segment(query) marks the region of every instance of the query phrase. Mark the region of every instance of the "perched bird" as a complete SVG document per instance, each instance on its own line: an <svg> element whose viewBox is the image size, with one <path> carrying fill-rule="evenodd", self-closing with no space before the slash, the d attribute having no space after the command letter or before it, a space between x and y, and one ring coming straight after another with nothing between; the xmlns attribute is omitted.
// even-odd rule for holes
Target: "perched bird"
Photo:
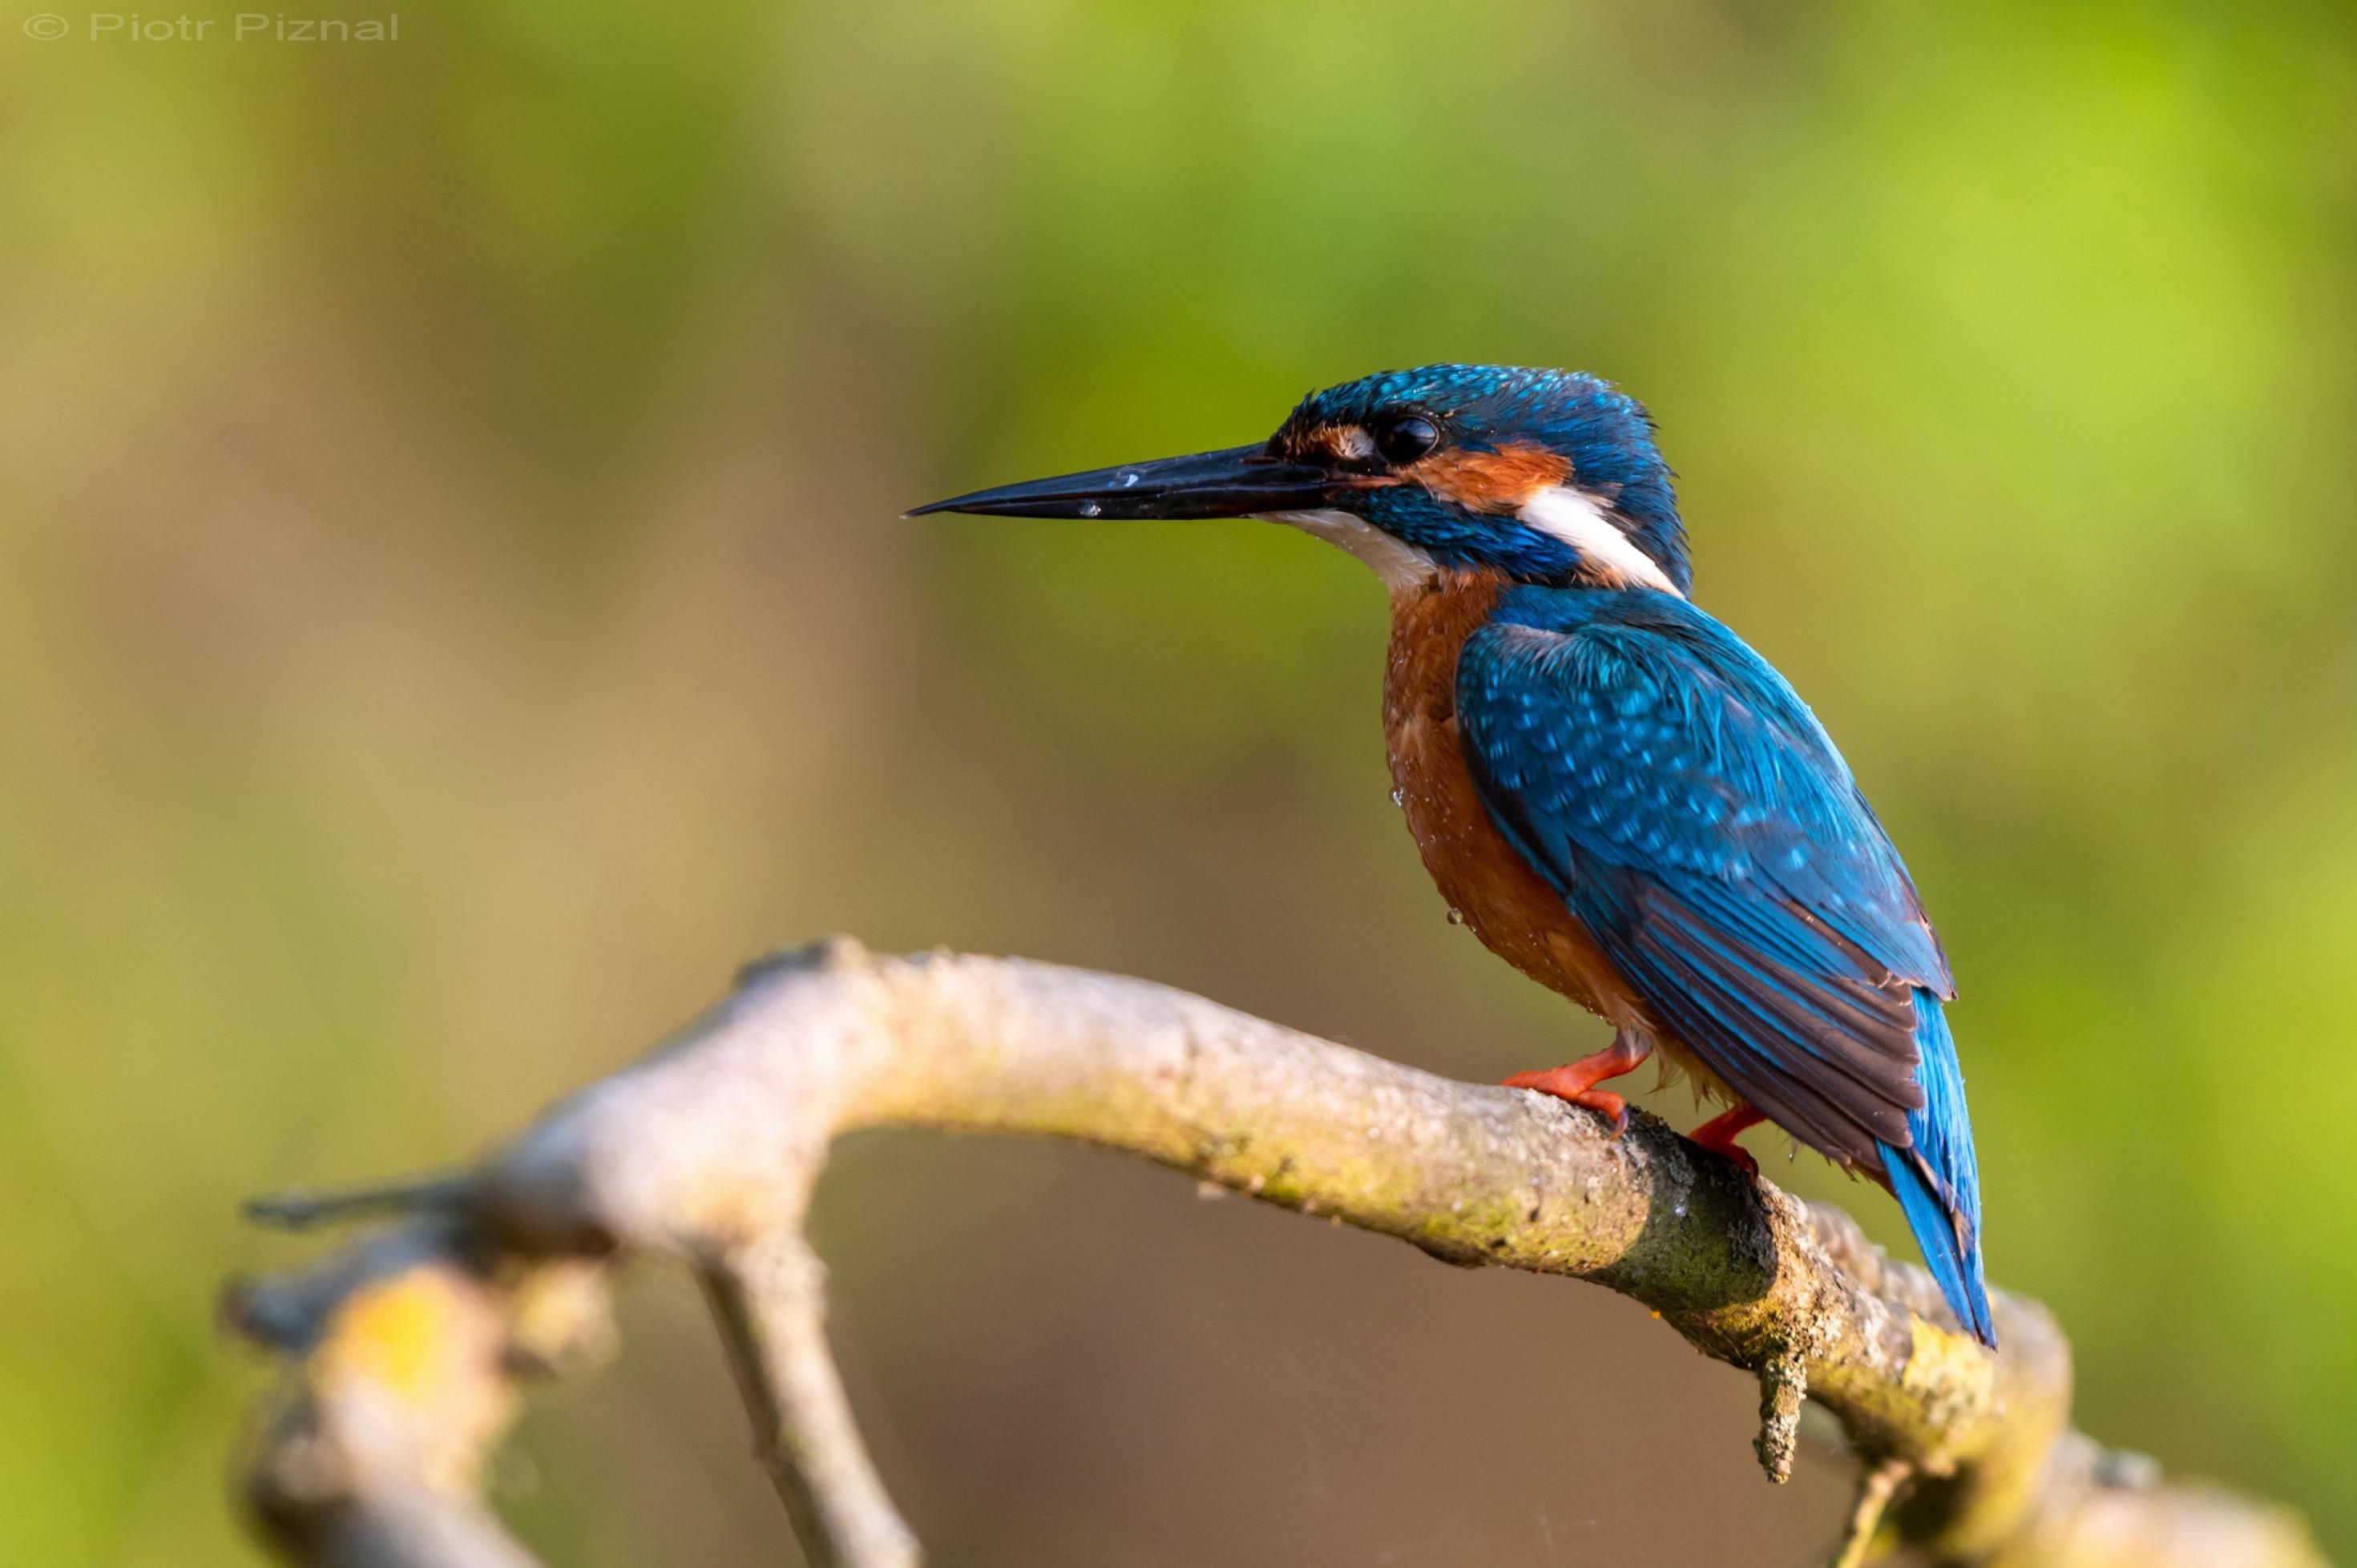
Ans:
<svg viewBox="0 0 2357 1568"><path fill-rule="evenodd" d="M1690 1136L1757 1172L1733 1138L1762 1119L1894 1193L1954 1316L1982 1343L1996 1344L1982 1266L1977 1167L1960 1066L1942 1004L1955 995L1950 967L1903 863L1828 736L1787 682L1733 632L1693 603L1686 542L1671 478L1642 406L1597 377L1548 370L1441 364L1374 375L1308 395L1266 443L981 490L916 510L1028 517L1129 519L1263 516L1336 543L1372 567L1391 590L1393 623L1383 706L1391 769L1414 839L1448 903L1491 950L1615 1026L1611 1046L1578 1062L1507 1079L1626 1122L1625 1101L1601 1086L1658 1050L1729 1109Z"/></svg>

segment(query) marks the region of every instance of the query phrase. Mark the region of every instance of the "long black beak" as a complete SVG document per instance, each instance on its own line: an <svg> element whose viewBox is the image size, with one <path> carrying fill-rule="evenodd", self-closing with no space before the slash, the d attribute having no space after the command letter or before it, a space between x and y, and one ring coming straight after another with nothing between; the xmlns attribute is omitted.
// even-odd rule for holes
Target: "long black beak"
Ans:
<svg viewBox="0 0 2357 1568"><path fill-rule="evenodd" d="M948 511L1002 516L1135 520L1241 517L1265 512L1318 509L1352 483L1350 476L1272 456L1264 446L1252 446L1072 474L974 492L913 509L907 517Z"/></svg>

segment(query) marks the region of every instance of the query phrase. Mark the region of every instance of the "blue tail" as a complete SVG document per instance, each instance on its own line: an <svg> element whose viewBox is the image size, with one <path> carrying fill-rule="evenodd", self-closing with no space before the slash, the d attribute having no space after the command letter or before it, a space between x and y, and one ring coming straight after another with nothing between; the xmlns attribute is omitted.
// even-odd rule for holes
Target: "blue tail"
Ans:
<svg viewBox="0 0 2357 1568"><path fill-rule="evenodd" d="M1908 1116L1912 1149L1882 1144L1886 1175L1922 1252L1949 1305L1967 1330L1993 1349L1996 1342L1984 1277L1980 1240L1981 1208L1976 1162L1962 1074L1940 1000L1920 988L1914 993L1917 1025L1914 1036L1921 1057L1916 1079L1927 1095L1925 1108Z"/></svg>

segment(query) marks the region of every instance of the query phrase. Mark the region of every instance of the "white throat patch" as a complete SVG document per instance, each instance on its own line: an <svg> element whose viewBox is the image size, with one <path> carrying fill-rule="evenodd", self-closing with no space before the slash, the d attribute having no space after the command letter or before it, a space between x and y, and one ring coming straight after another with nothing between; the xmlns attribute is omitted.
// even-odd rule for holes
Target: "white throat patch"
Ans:
<svg viewBox="0 0 2357 1568"><path fill-rule="evenodd" d="M1392 591L1396 592L1424 585L1437 575L1437 565L1430 556L1347 511L1336 509L1268 513L1268 520L1288 525L1344 549L1370 566Z"/></svg>
<svg viewBox="0 0 2357 1568"><path fill-rule="evenodd" d="M1585 563L1617 585L1644 587L1684 597L1660 567L1610 521L1598 500L1590 494L1568 486L1551 486L1539 490L1522 505L1518 514L1523 522L1563 542L1579 553Z"/></svg>

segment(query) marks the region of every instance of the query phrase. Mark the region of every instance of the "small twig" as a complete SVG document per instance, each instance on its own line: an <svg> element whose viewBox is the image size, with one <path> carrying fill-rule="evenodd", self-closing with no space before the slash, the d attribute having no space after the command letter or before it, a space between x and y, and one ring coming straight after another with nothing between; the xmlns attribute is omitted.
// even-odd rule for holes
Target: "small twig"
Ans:
<svg viewBox="0 0 2357 1568"><path fill-rule="evenodd" d="M1913 1474L1913 1467L1904 1460L1891 1456L1866 1469L1861 1476L1857 1495L1841 1542L1828 1562L1828 1568L1861 1568L1885 1514L1899 1487Z"/></svg>
<svg viewBox="0 0 2357 1568"><path fill-rule="evenodd" d="M812 1568L915 1568L920 1555L916 1538L895 1509L863 1444L823 1333L823 1266L797 1235L770 1234L705 1263L700 1275L754 1428L757 1452L780 1494Z"/></svg>
<svg viewBox="0 0 2357 1568"><path fill-rule="evenodd" d="M1786 1350L1768 1360L1760 1370L1761 1427L1754 1441L1755 1453L1770 1481L1780 1485L1789 1480L1792 1473L1801 1412L1807 1391L1807 1368L1799 1355Z"/></svg>
<svg viewBox="0 0 2357 1568"><path fill-rule="evenodd" d="M272 1229L296 1231L381 1215L452 1209L461 1207L479 1187L478 1178L463 1173L320 1191L296 1189L249 1198L240 1211L251 1222Z"/></svg>

